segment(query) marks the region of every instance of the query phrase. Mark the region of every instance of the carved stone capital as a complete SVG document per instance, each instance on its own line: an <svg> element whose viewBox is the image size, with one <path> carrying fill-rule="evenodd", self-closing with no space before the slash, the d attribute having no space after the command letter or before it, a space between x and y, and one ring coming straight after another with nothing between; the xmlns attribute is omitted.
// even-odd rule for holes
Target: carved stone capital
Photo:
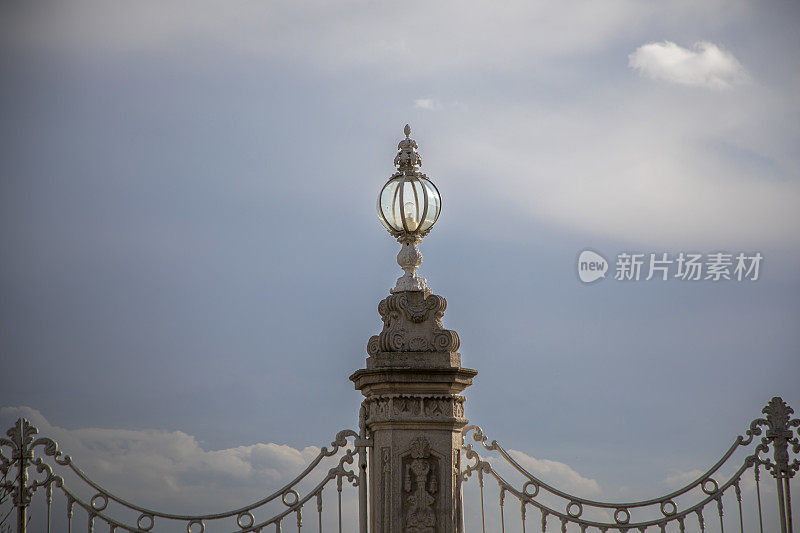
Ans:
<svg viewBox="0 0 800 533"><path fill-rule="evenodd" d="M393 294L381 301L378 307L384 325L380 334L372 337L368 342L367 351L370 356L385 352L456 352L461 344L458 335L455 331L445 329L441 320L447 305L445 298L426 291L405 291Z"/></svg>

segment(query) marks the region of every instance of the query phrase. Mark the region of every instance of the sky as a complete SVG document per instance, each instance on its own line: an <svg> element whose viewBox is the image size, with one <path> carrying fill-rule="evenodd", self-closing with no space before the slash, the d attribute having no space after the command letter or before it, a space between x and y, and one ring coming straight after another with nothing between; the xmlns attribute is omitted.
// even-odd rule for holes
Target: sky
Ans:
<svg viewBox="0 0 800 533"><path fill-rule="evenodd" d="M394 260L399 247L377 221L374 201L389 175L404 125L410 123L427 173L443 194L442 216L421 247L428 286L449 300L444 325L460 333L463 364L480 372L467 395L466 416L505 446L537 461L554 461L553 478L607 499L659 496L673 480L714 463L774 395L800 407L800 280L800 98L800 4L793 1L549 2L439 2L146 0L124 3L34 0L0 3L0 89L4 111L0 126L0 355L5 379L0 398L4 425L24 413L81 448L85 431L117 442L161 440L150 455L186 450L189 473L156 471L215 494L223 481L202 457L272 446L273 479L246 457L235 497L247 499L300 464L308 447L328 444L338 430L356 426L360 397L347 376L364 365L366 341L382 327L376 308L401 273ZM615 259L622 253L679 253L763 255L758 280L615 280ZM585 285L577 276L577 258L582 250L594 250L611 263L606 278ZM154 494L147 480L138 478L132 494ZM112 485L127 477L124 471L104 475ZM181 506L178 489L162 500ZM148 461L119 462L137 471Z"/></svg>

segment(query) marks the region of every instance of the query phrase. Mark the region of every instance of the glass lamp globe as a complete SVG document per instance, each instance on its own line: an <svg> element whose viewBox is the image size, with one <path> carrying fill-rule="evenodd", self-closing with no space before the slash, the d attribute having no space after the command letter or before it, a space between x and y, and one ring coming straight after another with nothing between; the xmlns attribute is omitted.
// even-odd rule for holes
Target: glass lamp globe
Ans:
<svg viewBox="0 0 800 533"><path fill-rule="evenodd" d="M405 173L398 173L389 179L380 192L377 207L379 220L387 230L395 236L403 234L425 236L436 222L441 212L441 196L435 185L425 175L417 173L409 175Z"/></svg>
<svg viewBox="0 0 800 533"><path fill-rule="evenodd" d="M394 160L397 171L389 179L379 193L377 207L378 217L383 226L395 237L404 240L418 240L427 235L439 217L441 210L441 196L437 188L427 176L419 171L422 161L417 149L419 145L410 137L411 129L407 124L404 129L405 138L398 143L398 152Z"/></svg>

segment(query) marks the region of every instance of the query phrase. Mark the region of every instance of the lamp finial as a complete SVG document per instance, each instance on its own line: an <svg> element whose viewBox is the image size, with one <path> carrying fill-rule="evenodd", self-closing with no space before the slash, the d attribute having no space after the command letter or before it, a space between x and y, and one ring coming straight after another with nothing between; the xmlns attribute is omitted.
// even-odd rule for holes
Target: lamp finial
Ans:
<svg viewBox="0 0 800 533"><path fill-rule="evenodd" d="M411 128L407 123L404 128L404 133L406 138L401 140L398 145L398 152L393 162L400 172L416 172L422 163L419 153L416 151L418 147L416 141L410 138Z"/></svg>

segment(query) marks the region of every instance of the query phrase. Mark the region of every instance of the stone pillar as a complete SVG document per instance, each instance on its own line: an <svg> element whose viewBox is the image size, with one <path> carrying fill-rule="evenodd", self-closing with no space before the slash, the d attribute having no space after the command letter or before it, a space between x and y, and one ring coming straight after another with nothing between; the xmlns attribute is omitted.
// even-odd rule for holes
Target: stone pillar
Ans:
<svg viewBox="0 0 800 533"><path fill-rule="evenodd" d="M461 367L457 332L444 329L441 321L446 307L446 299L427 291L396 291L378 304L378 310L383 320L383 331L368 341L366 368L356 371L350 378L366 398L363 402L366 427L373 444L369 456L370 531L376 533L457 533L459 520L458 473L460 469L460 430L467 424L461 392L470 385L477 371Z"/></svg>

